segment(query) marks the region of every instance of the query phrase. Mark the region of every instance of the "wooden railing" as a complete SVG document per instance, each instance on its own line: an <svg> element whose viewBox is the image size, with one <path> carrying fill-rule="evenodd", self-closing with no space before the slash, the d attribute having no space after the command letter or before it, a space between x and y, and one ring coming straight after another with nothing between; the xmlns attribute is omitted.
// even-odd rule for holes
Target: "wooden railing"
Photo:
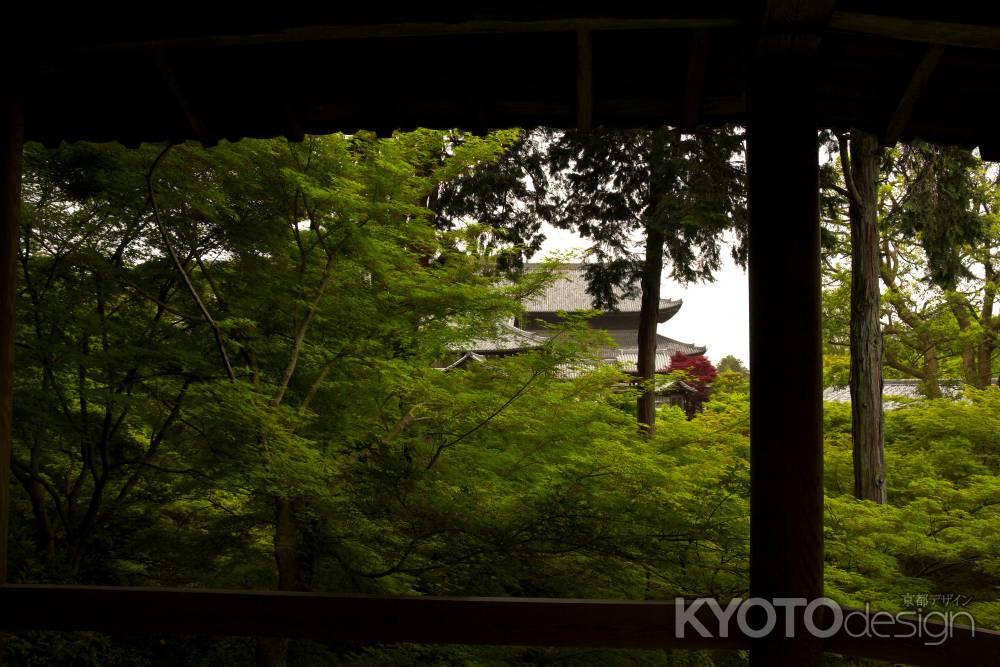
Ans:
<svg viewBox="0 0 1000 667"><path fill-rule="evenodd" d="M662 648L726 650L749 649L753 644L732 618L724 634L717 619L707 606L699 608L695 616L712 637L706 638L689 628L682 639L674 635L678 609L674 602L559 599L347 596L334 594L184 589L29 585L0 585L0 628L10 631L31 629L103 631L117 633L164 633L394 642L621 648ZM876 627L886 638L851 636L846 628L824 642L827 652L919 665L1000 665L1000 633L953 625L946 641L930 646L945 628L940 622L928 622L929 634L903 638L914 629L902 623L882 621ZM857 634L863 620L858 617L852 633Z"/></svg>

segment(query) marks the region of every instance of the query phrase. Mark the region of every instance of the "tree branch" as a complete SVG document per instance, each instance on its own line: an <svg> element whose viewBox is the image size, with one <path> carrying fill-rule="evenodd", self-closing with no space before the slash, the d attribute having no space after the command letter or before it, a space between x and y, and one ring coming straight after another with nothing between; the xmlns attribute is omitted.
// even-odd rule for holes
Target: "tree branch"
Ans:
<svg viewBox="0 0 1000 667"><path fill-rule="evenodd" d="M542 370L535 370L532 375L525 384L521 387L505 402L482 421L475 426L450 441L439 446L425 468L427 470L431 469L445 449L451 448L486 425L494 418L500 414L527 390L532 383L542 374Z"/></svg>
<svg viewBox="0 0 1000 667"><path fill-rule="evenodd" d="M926 378L924 372L901 362L892 353L885 353L885 363L896 370L916 378L925 380Z"/></svg>
<svg viewBox="0 0 1000 667"><path fill-rule="evenodd" d="M849 147L847 137L843 134L838 132L837 136L839 149L839 153L843 176L850 201L857 206L861 206L863 202L853 178L852 168L850 158L848 153Z"/></svg>
<svg viewBox="0 0 1000 667"><path fill-rule="evenodd" d="M329 254L323 275L314 297L308 308L306 315L295 334L288 362L284 371L280 382L270 402L271 407L277 407L281 402L296 368L308 328L318 309L320 301L332 279L333 273L332 269L335 255Z"/></svg>
<svg viewBox="0 0 1000 667"><path fill-rule="evenodd" d="M226 351L220 328L211 316L180 261L169 239L168 233L162 222L154 191L153 180L156 167L165 156L173 144L167 144L152 163L146 177L148 194L152 208L154 220L165 246L177 270L180 274L189 292L199 309L204 319L212 329L220 356L230 382L235 382L236 378Z"/></svg>

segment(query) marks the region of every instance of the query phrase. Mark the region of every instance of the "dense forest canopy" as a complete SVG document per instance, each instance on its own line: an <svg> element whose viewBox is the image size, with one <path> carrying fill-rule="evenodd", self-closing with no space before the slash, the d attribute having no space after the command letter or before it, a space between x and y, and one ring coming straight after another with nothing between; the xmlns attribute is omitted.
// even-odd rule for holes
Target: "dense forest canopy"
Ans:
<svg viewBox="0 0 1000 667"><path fill-rule="evenodd" d="M18 283L12 581L408 594L613 598L744 597L748 594L749 405L747 371L737 358L688 377L706 400L697 415L662 406L652 437L636 428L637 389L621 371L595 358L607 339L570 315L541 349L440 370L466 342L491 335L551 278L546 270L517 274L515 257L537 231L521 213L504 232L500 219L469 220L472 180L520 188L508 161L526 153L524 134L509 130L484 136L422 130L380 139L370 135L311 137L302 143L246 140L213 148L74 144L51 151L28 145ZM984 627L1000 628L1000 391L976 379L996 369L995 347L969 367L966 353L994 340L995 263L998 246L996 174L976 159L927 146L888 153L885 188L887 366L927 367L927 350L909 343L927 335L942 359L935 376L966 379L961 400L923 400L886 414L887 505L856 500L852 494L850 415L847 405L826 404L826 593L840 604L896 611L913 606L912 595L950 595ZM32 632L10 636L3 647L11 664L414 664L746 664L742 653L395 646ZM842 203L830 196L827 321L831 353L844 327ZM979 239L935 240L941 215L975 217ZM689 232L709 245L731 220L713 208L711 226ZM922 308L912 328L902 314ZM679 359L670 375L692 373Z"/></svg>

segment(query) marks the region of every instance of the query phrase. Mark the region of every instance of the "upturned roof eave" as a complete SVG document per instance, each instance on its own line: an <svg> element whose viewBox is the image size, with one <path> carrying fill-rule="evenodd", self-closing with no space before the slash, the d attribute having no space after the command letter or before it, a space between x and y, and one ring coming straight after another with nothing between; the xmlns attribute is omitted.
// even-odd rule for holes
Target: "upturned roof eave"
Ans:
<svg viewBox="0 0 1000 667"><path fill-rule="evenodd" d="M660 299L658 310L658 322L662 323L668 320L675 315L679 311L683 304L683 299ZM569 311L562 309L552 310L530 309L525 311L526 317L538 317L555 315L560 312L579 312L586 309L581 309ZM588 310L599 310L601 315L615 315L622 314L626 315L633 314L637 315L641 312L638 310L602 310L595 307Z"/></svg>

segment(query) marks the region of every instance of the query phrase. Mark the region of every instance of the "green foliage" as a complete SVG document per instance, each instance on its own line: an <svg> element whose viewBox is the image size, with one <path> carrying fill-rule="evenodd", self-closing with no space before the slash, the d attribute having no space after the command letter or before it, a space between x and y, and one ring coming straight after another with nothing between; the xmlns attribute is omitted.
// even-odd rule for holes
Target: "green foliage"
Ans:
<svg viewBox="0 0 1000 667"><path fill-rule="evenodd" d="M555 184L550 186L554 205L545 211L554 225L573 229L592 242L589 253L595 261L587 266L588 291L594 296L594 306L613 310L622 291L634 293L646 259L635 253L635 233L644 238L652 229L663 235L663 258L672 278L680 281L709 280L720 265L720 247L724 231L733 230L740 240L733 252L738 261L746 261L742 239L745 231L744 168L741 160L743 135L731 127L687 136L674 129L665 127L652 130L617 130L604 128L585 133L567 132L553 138L547 148L547 156Z"/></svg>
<svg viewBox="0 0 1000 667"><path fill-rule="evenodd" d="M712 386L712 397L715 402L726 400L735 395L742 394L749 395L749 372L742 372L731 370L720 370Z"/></svg>
<svg viewBox="0 0 1000 667"><path fill-rule="evenodd" d="M549 131L538 129L533 131L521 132L506 151L494 162L481 164L481 168L469 170L457 178L443 183L440 192L440 209L439 224L456 225L468 220L474 220L485 226L480 243L497 250L499 269L522 269L525 258L529 258L540 250L544 237L540 230L543 219L547 218L552 204L548 200L549 179L543 147L552 137Z"/></svg>
<svg viewBox="0 0 1000 667"><path fill-rule="evenodd" d="M989 243L990 238L985 218L974 203L981 198L981 185L975 174L981 163L970 151L918 143L900 148L898 170L912 173L900 211L901 232L918 238L926 255L930 279L936 284L946 289L954 289L961 278L973 277L962 258L961 248Z"/></svg>
<svg viewBox="0 0 1000 667"><path fill-rule="evenodd" d="M972 602L962 609L973 614L978 627L998 627L997 598L1000 591L996 526L1000 524L1000 487L998 483L997 438L1000 392L995 388L982 391L967 389L967 401L940 400L919 402L886 414L886 461L889 474L888 504L880 506L852 499L849 407L828 404L826 421L827 553L827 593L839 603L860 606L869 601L873 607L893 611L904 609L906 600L918 594L963 596Z"/></svg>
<svg viewBox="0 0 1000 667"><path fill-rule="evenodd" d="M716 367L720 373L728 371L743 374L745 375L749 373L748 369L746 368L741 360L733 355L727 355L719 361Z"/></svg>
<svg viewBox="0 0 1000 667"><path fill-rule="evenodd" d="M16 581L309 590L366 593L668 599L678 596L744 597L748 591L749 497L749 386L741 363L719 373L704 411L689 421L678 408L661 408L655 437L640 437L630 408L636 393L616 369L596 362L605 339L572 316L538 350L477 361L443 372L471 340L491 336L550 276L544 269L512 281L495 277L497 241L486 226L445 226L426 205L430 193L491 164L516 140L512 132L477 138L424 130L381 140L366 134L309 139L303 145L251 140L210 149L173 146L146 183L156 146L136 151L83 144L28 152L26 222L21 249L16 379L12 575ZM826 406L827 594L846 604L897 609L906 594L959 593L975 598L969 608L982 626L1000 627L1000 547L998 543L1000 390L966 390L962 401L920 401L887 415L888 506L876 506L851 499L850 412L843 404ZM296 642L288 650L290 664L745 664L745 654L413 646L365 646ZM178 637L114 638L86 633L18 633L5 643L12 664L247 664L254 647L234 639ZM277 524L284 520L297 557L291 586L279 576ZM225 374L212 323L234 368L235 382ZM165 254L167 243L177 251L192 290Z"/></svg>

